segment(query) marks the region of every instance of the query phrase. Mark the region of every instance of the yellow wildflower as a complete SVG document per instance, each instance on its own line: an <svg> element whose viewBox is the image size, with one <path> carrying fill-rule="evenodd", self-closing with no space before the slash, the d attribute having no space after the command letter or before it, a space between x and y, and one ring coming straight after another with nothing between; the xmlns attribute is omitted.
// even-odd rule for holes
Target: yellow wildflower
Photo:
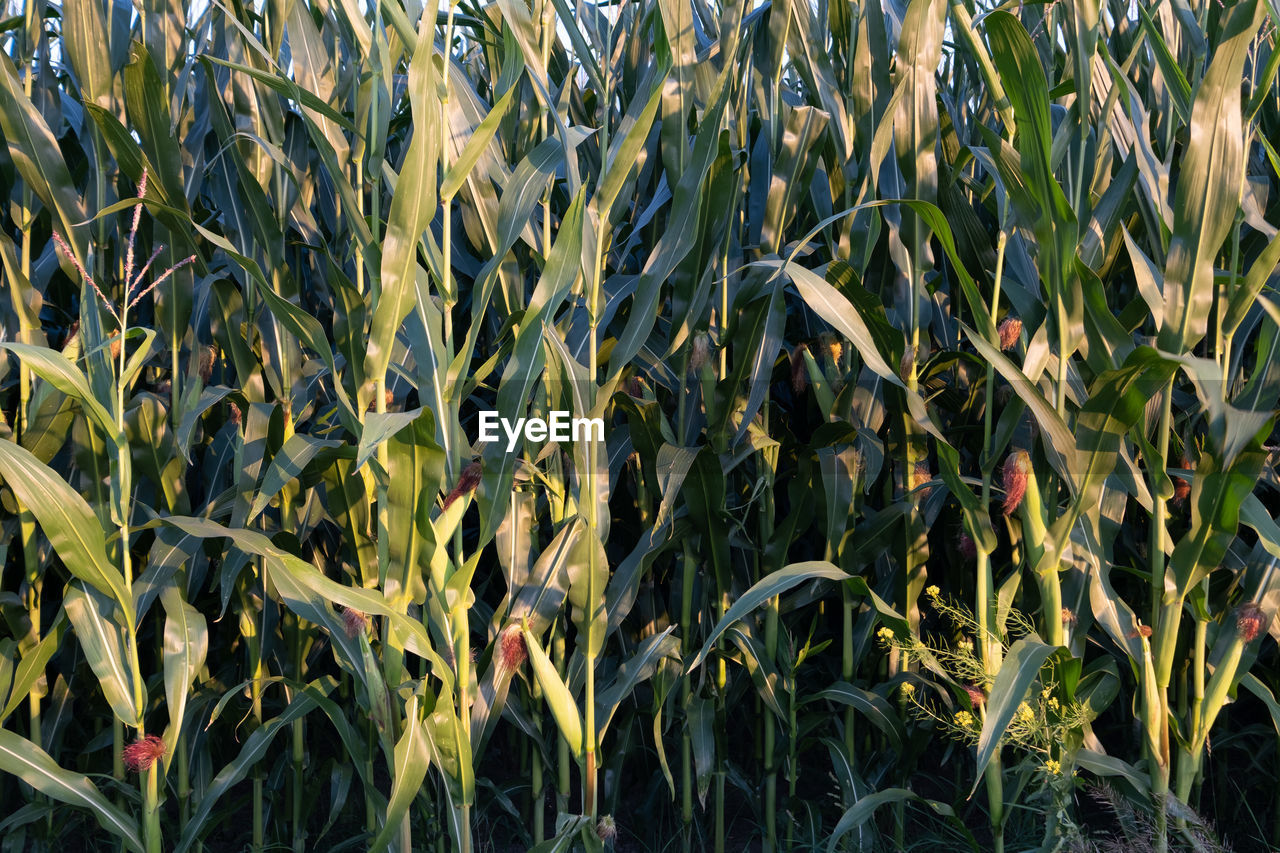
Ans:
<svg viewBox="0 0 1280 853"><path fill-rule="evenodd" d="M916 688L914 684L910 682L904 682L901 686L901 692L906 697L910 697L914 695Z"/></svg>
<svg viewBox="0 0 1280 853"><path fill-rule="evenodd" d="M971 728L974 722L973 716L967 711L962 711L955 713L954 721L957 726L963 729L967 729Z"/></svg>
<svg viewBox="0 0 1280 853"><path fill-rule="evenodd" d="M940 596L940 588L936 585L931 585L926 588L925 592L928 597L935 599Z"/></svg>
<svg viewBox="0 0 1280 853"><path fill-rule="evenodd" d="M1061 771L1061 766L1059 761L1050 759L1045 762L1045 770L1050 775L1058 775Z"/></svg>

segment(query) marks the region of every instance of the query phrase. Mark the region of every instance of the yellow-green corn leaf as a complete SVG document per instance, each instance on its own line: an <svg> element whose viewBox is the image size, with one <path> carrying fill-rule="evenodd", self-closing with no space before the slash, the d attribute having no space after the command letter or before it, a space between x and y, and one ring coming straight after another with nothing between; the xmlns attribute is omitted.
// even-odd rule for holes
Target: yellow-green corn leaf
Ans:
<svg viewBox="0 0 1280 853"><path fill-rule="evenodd" d="M522 629L534 675L543 691L547 703L551 710L561 734L569 746L571 753L580 758L583 754L583 725L573 694L557 672L555 667L531 631L526 627Z"/></svg>
<svg viewBox="0 0 1280 853"><path fill-rule="evenodd" d="M123 840L131 850L142 851L143 845L134 820L106 799L87 776L63 769L39 746L11 731L0 729L0 769L17 776L40 792L56 800L89 809L103 828Z"/></svg>
<svg viewBox="0 0 1280 853"><path fill-rule="evenodd" d="M34 516L69 572L114 599L124 610L126 624L132 624L132 601L124 585L124 578L108 557L105 533L96 516L82 497L61 478L28 451L8 441L0 441L0 476Z"/></svg>
<svg viewBox="0 0 1280 853"><path fill-rule="evenodd" d="M74 628L76 636L106 698L117 718L127 726L136 727L140 724L142 713L135 702L134 675L128 653L128 626L121 624L119 607L95 589L83 591L73 584L68 587L64 599L64 606Z"/></svg>

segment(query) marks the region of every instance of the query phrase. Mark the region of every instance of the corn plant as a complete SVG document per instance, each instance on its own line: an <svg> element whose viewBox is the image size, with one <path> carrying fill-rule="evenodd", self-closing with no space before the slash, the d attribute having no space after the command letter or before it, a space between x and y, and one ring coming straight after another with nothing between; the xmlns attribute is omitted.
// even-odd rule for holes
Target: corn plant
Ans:
<svg viewBox="0 0 1280 853"><path fill-rule="evenodd" d="M1280 734L1275 675L1280 552L1275 444L1280 100L1276 5L1271 0L1006 4L972 1L750 3L689 0L276 4L27 0L7 6L0 36L0 265L0 849L535 849L1083 849L1263 846L1280 836L1271 794L1243 784L1232 755L1265 763ZM588 427L563 441L553 426L563 413Z"/></svg>

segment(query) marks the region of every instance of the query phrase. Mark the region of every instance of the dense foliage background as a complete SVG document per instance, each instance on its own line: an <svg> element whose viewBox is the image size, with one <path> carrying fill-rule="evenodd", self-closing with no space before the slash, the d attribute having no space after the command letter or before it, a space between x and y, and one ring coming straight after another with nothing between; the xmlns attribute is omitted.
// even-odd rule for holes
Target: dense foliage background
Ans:
<svg viewBox="0 0 1280 853"><path fill-rule="evenodd" d="M1280 392L1280 310L1272 280L1280 257L1280 60L1274 0L1004 3L957 0L775 2L502 0L424 8L415 0L27 1L0 20L0 262L0 840L8 850L673 849L1263 849L1280 838L1279 572L1275 415ZM476 443L479 410L514 419L562 410L605 419L604 443Z"/></svg>

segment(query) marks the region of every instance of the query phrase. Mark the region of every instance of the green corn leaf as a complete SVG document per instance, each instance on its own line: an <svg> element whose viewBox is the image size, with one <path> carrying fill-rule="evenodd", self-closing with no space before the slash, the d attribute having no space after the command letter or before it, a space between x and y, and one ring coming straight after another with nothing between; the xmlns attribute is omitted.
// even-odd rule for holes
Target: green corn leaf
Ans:
<svg viewBox="0 0 1280 853"><path fill-rule="evenodd" d="M8 441L0 441L0 476L35 517L61 560L72 574L112 598L124 608L125 623L133 624L131 598L124 586L123 576L108 558L105 534L97 517L83 498L49 468L40 462L28 451Z"/></svg>
<svg viewBox="0 0 1280 853"><path fill-rule="evenodd" d="M602 743L608 727L621 703L631 695L639 684L653 676L663 658L679 659L680 640L673 635L676 626L670 626L661 633L653 635L642 641L635 654L620 664L613 680L598 689L596 696L596 744Z"/></svg>
<svg viewBox="0 0 1280 853"><path fill-rule="evenodd" d="M561 814L557 823L557 832L556 836L530 848L529 853L565 853L573 849L574 843L582 840L582 836L587 833L594 834L595 828L589 815L571 815Z"/></svg>
<svg viewBox="0 0 1280 853"><path fill-rule="evenodd" d="M1048 537L1052 542L1065 542L1076 522L1082 515L1090 515L1098 507L1106 479L1116 470L1123 438L1141 419L1150 400L1158 397L1179 366L1177 361L1166 357L1151 347L1140 347L1131 353L1122 367L1102 373L1093 384L1088 398L1077 419L1075 455L1081 467L1075 474L1078 491L1070 507L1053 524ZM1051 549L1046 549L1045 561L1058 559ZM1036 565L1036 571L1048 571L1049 565Z"/></svg>
<svg viewBox="0 0 1280 853"><path fill-rule="evenodd" d="M982 505L981 501L961 478L959 471L959 457L957 451L949 444L940 442L936 445L940 466L940 475L953 495L960 502L967 529L979 549L988 554L992 553L998 545L995 532L991 525L988 509Z"/></svg>
<svg viewBox="0 0 1280 853"><path fill-rule="evenodd" d="M355 466L351 469L354 475L376 452L379 445L407 428L423 414L423 408L402 412L368 413L365 418L365 423L357 449Z"/></svg>
<svg viewBox="0 0 1280 853"><path fill-rule="evenodd" d="M1191 116L1192 89L1182 69L1170 50L1167 43L1157 30L1146 8L1139 5L1140 22L1167 88L1174 109L1180 121L1187 122Z"/></svg>
<svg viewBox="0 0 1280 853"><path fill-rule="evenodd" d="M394 749L392 791L385 815L384 827L370 844L370 851L385 850L401 828L401 822L408 812L425 778L430 765L427 733L418 715L418 697L415 693L409 699L405 707L404 730Z"/></svg>
<svg viewBox="0 0 1280 853"><path fill-rule="evenodd" d="M1257 496L1251 493L1242 501L1240 509L1240 523L1253 529L1258 534L1258 542L1273 558L1280 559L1280 527Z"/></svg>
<svg viewBox="0 0 1280 853"><path fill-rule="evenodd" d="M970 850L977 851L981 849L974 838L957 818L952 808L944 803L924 798L913 792L900 788L887 788L866 796L845 812L836 825L828 841L827 850L832 853L840 848L840 841L848 833L859 829L866 824L880 807L891 804L918 801L928 806L937 814L962 831Z"/></svg>
<svg viewBox="0 0 1280 853"><path fill-rule="evenodd" d="M731 587L729 538L730 524L725 502L726 479L719 457L707 446L694 459L683 493L690 520L703 537L702 554L709 554L712 571L719 589L727 589Z"/></svg>
<svg viewBox="0 0 1280 853"><path fill-rule="evenodd" d="M57 142L44 118L24 92L18 73L9 55L5 53L0 59L0 129L8 143L12 161L26 184L50 209L55 218L58 231L64 236L82 264L88 261L87 228L81 225L88 219L88 215Z"/></svg>
<svg viewBox="0 0 1280 853"><path fill-rule="evenodd" d="M646 260L636 287L631 313L626 324L609 356L609 372L616 375L641 351L654 324L663 285L694 247L697 232L696 223L701 205L702 185L718 151L721 117L726 107L730 86L722 85L715 100L701 120L690 162L681 175L673 193L671 217L666 228Z"/></svg>
<svg viewBox="0 0 1280 853"><path fill-rule="evenodd" d="M262 471L273 435L278 435L283 425L283 415L277 405L254 401L243 414L242 432L235 442L235 493L231 517L231 525L238 528L246 525L252 498ZM230 590L224 586L224 600Z"/></svg>
<svg viewBox="0 0 1280 853"><path fill-rule="evenodd" d="M1045 449L1055 469L1074 490L1078 470L1076 456L1075 438L1042 390L1028 379L1027 375L995 346L973 332L961 322L962 328L982 358L995 367L997 372L1011 385L1014 391L1031 411L1046 438Z"/></svg>
<svg viewBox="0 0 1280 853"><path fill-rule="evenodd" d="M939 175L937 154L939 131L939 117L937 103L937 68L941 59L942 45L947 22L944 0L909 3L903 17L899 40L895 85L903 94L897 101L893 115L894 137L899 165L911 197L936 204ZM915 211L910 210L904 223L904 241L919 269L915 270L917 277L926 271L931 261L928 227ZM915 299L916 280L909 283Z"/></svg>
<svg viewBox="0 0 1280 853"><path fill-rule="evenodd" d="M653 67L638 88L619 126L612 137L605 166L597 188L589 203L601 228L607 229L612 223L613 213L627 179L635 167L640 153L651 131L654 118L661 103L661 97L668 71ZM576 25L570 24L569 28L571 35L576 31ZM558 4L564 0L552 0Z"/></svg>
<svg viewBox="0 0 1280 853"><path fill-rule="evenodd" d="M1204 338L1214 294L1213 259L1231 229L1239 205L1245 162L1245 152L1240 83L1250 47L1267 9L1255 0L1245 0L1230 7L1223 16L1224 39L1218 44L1192 104L1187 149L1181 160L1174 211L1173 232L1165 271L1164 294L1164 322L1157 342L1161 350L1181 356Z"/></svg>
<svg viewBox="0 0 1280 853"><path fill-rule="evenodd" d="M118 719L127 726L136 727L141 724L142 710L135 703L134 676L128 654L128 627L120 623L118 607L95 589L84 591L71 584L64 596L64 607L72 624L81 647L110 706Z"/></svg>
<svg viewBox="0 0 1280 853"><path fill-rule="evenodd" d="M439 141L436 120L435 97L430 97L436 90L433 40L429 36L432 24L430 16L422 16L422 35L409 68L409 87L414 133L398 177L387 224L381 265L381 290L373 311L364 374L376 382L385 376L396 334L416 299L416 275L418 247L424 231L436 211L436 166Z"/></svg>
<svg viewBox="0 0 1280 853"><path fill-rule="evenodd" d="M279 732L287 727L296 719L300 719L317 706L318 698L327 696L336 684L336 679L313 681L292 700L279 716L265 722L251 733L237 756L217 773L197 803L175 849L176 853L184 853L196 843L202 833L208 829L209 816L220 798L244 778L265 755L269 746Z"/></svg>
<svg viewBox="0 0 1280 853"><path fill-rule="evenodd" d="M64 610L34 648L28 650L13 669L11 687L0 678L0 699L5 696L5 686L9 689L8 699L4 707L0 712L0 724L6 719L31 692L41 677L45 675L47 665L60 646L67 622Z"/></svg>
<svg viewBox="0 0 1280 853"><path fill-rule="evenodd" d="M1007 728L1037 677L1043 664L1057 650L1032 636L1020 639L1012 646L1001 664L989 697L977 748L977 762L971 794L976 790L990 761L999 748Z"/></svg>
<svg viewBox="0 0 1280 853"><path fill-rule="evenodd" d="M742 661L749 673L757 692L767 707L782 721L788 720L789 716L785 708L791 704L790 699L784 692L785 683L776 663L751 625L746 622L739 622L727 630L727 635L742 655Z"/></svg>
<svg viewBox="0 0 1280 853"><path fill-rule="evenodd" d="M1277 733L1280 733L1280 703L1276 699L1274 693L1255 674L1247 673L1240 680L1240 684L1261 700L1267 708L1269 714Z"/></svg>
<svg viewBox="0 0 1280 853"><path fill-rule="evenodd" d="M142 337L142 341L129 356L126 362L125 368L118 381L126 389L130 388L137 377L152 355L152 350L157 334L154 329L133 327L129 329L125 337L126 342L130 339L136 337Z"/></svg>
<svg viewBox="0 0 1280 853"><path fill-rule="evenodd" d="M377 591L345 586L330 579L309 563L274 546L266 536L253 531L226 527L210 520L186 517L169 517L162 521L194 536L207 539L227 537L246 553L262 556L267 560L272 583L290 608L309 621L325 626L333 643L341 648L345 659L358 671L362 655L357 645L346 633L341 619L331 607L335 604L369 615L379 615L390 620L394 629L391 634L406 649L428 660L432 665L432 671L452 689L451 669L436 653L422 623L389 606L383 595Z"/></svg>
<svg viewBox="0 0 1280 853"><path fill-rule="evenodd" d="M583 726L576 702L569 688L559 675L555 667L531 631L525 626L523 632L532 668L559 729L574 756L581 758L583 754Z"/></svg>
<svg viewBox="0 0 1280 853"><path fill-rule="evenodd" d="M408 427L397 432L387 443L388 478L386 528L389 561L381 583L384 594L393 602L424 602L427 595L427 587L420 564L428 564L421 556L436 549L431 527L420 522L429 515L445 476L446 461L444 451L434 442L435 426L429 410L423 409Z"/></svg>
<svg viewBox="0 0 1280 853"><path fill-rule="evenodd" d="M542 341L552 319L582 273L584 189L573 199L566 213L529 302L525 317L516 338L512 354L499 383L496 410L509 418L524 416L537 380L544 372L546 356ZM504 516L511 493L511 484L517 458L515 454L506 452L505 442L500 440L485 447L484 491L481 497L481 545L488 541L499 519Z"/></svg>
<svg viewBox="0 0 1280 853"><path fill-rule="evenodd" d="M716 625L700 650L686 668L686 672L691 672L703 662L719 637L732 625L769 600L803 583L814 580L847 580L851 577L827 561L811 561L791 564L763 578L738 598Z"/></svg>
<svg viewBox="0 0 1280 853"><path fill-rule="evenodd" d="M438 694L434 708L424 721L433 763L440 768L446 782L444 789L449 807L449 830L455 841L461 836L459 805L474 802L474 787L473 754L467 736L468 731L456 713L452 695L446 691Z"/></svg>
<svg viewBox="0 0 1280 853"><path fill-rule="evenodd" d="M512 172L503 189L498 215L497 238L490 257L476 274L472 288L472 327L468 331L464 344L447 370L447 381L457 381L464 372L470 372L470 365L478 340L478 335L505 257L525 229L547 183L566 158L566 148L553 139L545 139L530 151ZM570 151L588 137L584 131L575 128L568 138Z"/></svg>
<svg viewBox="0 0 1280 853"><path fill-rule="evenodd" d="M164 509L170 512L178 511L180 502L186 501L182 484L184 467L177 453L173 435L170 431L167 407L158 396L149 392L143 392L134 396L125 413L125 435L131 452L133 471L142 473L159 491L158 498Z"/></svg>
<svg viewBox="0 0 1280 853"><path fill-rule="evenodd" d="M311 18L310 9L304 4L294 4L289 7L288 20L288 34L290 54L300 91L305 94L313 94L320 100L328 104L334 104L337 87L334 75L338 61L329 54L323 35ZM317 111L317 121L322 132L332 147L339 162L348 162L350 155L348 142L341 132L343 126ZM338 104L337 112L342 112Z"/></svg>
<svg viewBox="0 0 1280 853"><path fill-rule="evenodd" d="M46 347L12 342L0 342L0 348L13 352L38 375L66 395L78 401L109 440L114 442L118 435L114 418L93 394L88 379L81 370L59 353Z"/></svg>
<svg viewBox="0 0 1280 853"><path fill-rule="evenodd" d="M277 494L325 450L331 450L344 446L343 441L319 439L307 434L296 433L287 439L282 447L274 456L251 508L245 524L251 524Z"/></svg>
<svg viewBox="0 0 1280 853"><path fill-rule="evenodd" d="M669 519L674 509L676 499L691 468L700 451L696 448L676 446L664 443L658 451L654 462L661 496L661 501L655 521L655 525L662 525Z"/></svg>
<svg viewBox="0 0 1280 853"><path fill-rule="evenodd" d="M654 562L661 557L665 550L679 540L677 532L682 526L664 523L650 530L638 540L631 553L615 567L605 592L605 609L608 616L608 634L616 631L626 614L630 612L637 596L642 578L647 576L647 572Z"/></svg>
<svg viewBox="0 0 1280 853"><path fill-rule="evenodd" d="M75 72L82 100L87 103L91 102L110 110L113 91L113 71L108 40L102 36L109 31L103 4L95 2L73 2L62 10L63 40L65 55Z"/></svg>
<svg viewBox="0 0 1280 853"><path fill-rule="evenodd" d="M182 171L182 155L178 137L174 134L163 83L152 59L151 53L141 42L135 41L131 46L129 61L123 71L123 88L129 123L147 159L155 167L149 176L149 184L161 190L161 195L170 206L187 208ZM179 238L185 243L189 236Z"/></svg>
<svg viewBox="0 0 1280 853"><path fill-rule="evenodd" d="M745 351L751 354L750 359L742 359L731 380L735 389L745 383L750 390L733 441L735 445L748 430L764 401L773 367L783 342L786 314L784 293L780 280L774 284L761 311L747 311L752 323ZM725 421L733 414L736 407L723 406L720 420ZM722 423L711 430L713 436L725 427Z"/></svg>
<svg viewBox="0 0 1280 853"><path fill-rule="evenodd" d="M1149 791L1151 782L1148 774L1140 772L1132 765L1116 757L1104 754L1088 749L1081 749L1076 754L1076 766L1102 777L1119 776L1132 784L1138 792Z"/></svg>
<svg viewBox="0 0 1280 853"><path fill-rule="evenodd" d="M354 433L360 435L360 423L351 400L340 378L328 335L317 319L274 292L261 277L255 276L253 280L258 294L264 299L273 315L282 322L290 332L320 356L330 373L334 390L340 404L345 426Z"/></svg>
<svg viewBox="0 0 1280 853"><path fill-rule="evenodd" d="M598 656L604 644L608 623L603 594L608 582L609 564L601 535L608 535L592 531L584 517L580 517L578 525L583 530L576 539L565 565L566 575L569 583L567 599L571 607L570 615L579 632L577 640L583 650L589 649L592 657Z"/></svg>
<svg viewBox="0 0 1280 853"><path fill-rule="evenodd" d="M329 121L333 122L349 132L355 130L349 119L311 92L298 86L282 74L273 73L215 56L209 55L208 59L217 64L247 75L280 94L295 100ZM215 4L225 11L225 7L215 1Z"/></svg>
<svg viewBox="0 0 1280 853"><path fill-rule="evenodd" d="M1229 546L1236 536L1241 507L1256 485L1263 459L1259 451L1241 453L1233 466L1227 470L1220 470L1216 459L1204 456L1198 466L1189 499L1192 507L1191 527L1175 546L1167 568L1173 584L1165 584L1164 599L1166 604L1183 600L1192 588L1218 567Z"/></svg>
<svg viewBox="0 0 1280 853"><path fill-rule="evenodd" d="M7 637L0 641L0 699L6 699L6 706L11 705L14 709L23 700L24 696L22 692L11 692L11 688L14 678L14 660L17 650L17 643L11 638ZM0 718L1 723L13 708L9 708L7 712Z"/></svg>
<svg viewBox="0 0 1280 853"><path fill-rule="evenodd" d="M568 580L567 566L577 540L585 530L584 524L565 524L544 549L527 575L514 581L509 619L518 622L527 620L531 631L537 634L544 632L567 596Z"/></svg>
<svg viewBox="0 0 1280 853"><path fill-rule="evenodd" d="M1006 11L994 11L984 19L991 45L993 58L1003 80L1009 84L1006 88L1018 122L1019 137L1026 142L1019 145L1028 184L1043 206L1040 211L1041 218L1051 216L1049 203L1065 208L1066 201L1053 175L1051 150L1053 140L1051 126L1048 87L1043 67L1025 28L1016 17Z"/></svg>
<svg viewBox="0 0 1280 853"><path fill-rule="evenodd" d="M881 695L845 682L838 682L830 687L815 694L813 700L828 700L851 706L857 710L888 738L892 748L900 752L906 739L906 733L902 723L888 701Z"/></svg>
<svg viewBox="0 0 1280 853"><path fill-rule="evenodd" d="M712 777L716 767L716 740L714 732L715 718L715 706L711 699L690 694L685 707L685 715L691 741L696 775L697 792L701 805L705 808L707 795Z"/></svg>
<svg viewBox="0 0 1280 853"><path fill-rule="evenodd" d="M86 776L63 769L42 748L11 731L0 729L0 769L17 776L45 795L62 802L88 809L104 829L123 840L129 848L140 852L144 849L136 824L131 818L107 800Z"/></svg>
<svg viewBox="0 0 1280 853"><path fill-rule="evenodd" d="M166 772L179 737L186 712L187 699L196 677L205 664L208 653L209 637L205 616L184 600L175 581L165 586L159 597L166 613L163 637L163 666L166 701L170 722L164 736L166 747L165 764Z"/></svg>
<svg viewBox="0 0 1280 853"><path fill-rule="evenodd" d="M573 136L579 129L567 127L558 109L550 109L555 100L549 88L551 81L541 55L529 5L511 0L498 0L494 5L513 34L528 71L527 77L535 89L542 107L549 110L566 163L565 176L570 195L577 195L580 180L575 150L577 143ZM586 69L597 83L601 82L598 64L591 51L580 54ZM566 26L571 39L578 33L575 14L562 14L561 22ZM560 4L564 0L554 0Z"/></svg>
<svg viewBox="0 0 1280 853"><path fill-rule="evenodd" d="M1258 301L1259 295L1280 262L1280 233L1270 240L1265 248L1252 263L1241 284L1231 291L1223 327L1224 335L1233 335L1239 328L1249 311Z"/></svg>
<svg viewBox="0 0 1280 853"><path fill-rule="evenodd" d="M484 150L491 144L504 118L518 87L513 86L502 95L475 129L467 140L460 155L450 165L441 182L439 194L442 198L452 199L467 180Z"/></svg>

